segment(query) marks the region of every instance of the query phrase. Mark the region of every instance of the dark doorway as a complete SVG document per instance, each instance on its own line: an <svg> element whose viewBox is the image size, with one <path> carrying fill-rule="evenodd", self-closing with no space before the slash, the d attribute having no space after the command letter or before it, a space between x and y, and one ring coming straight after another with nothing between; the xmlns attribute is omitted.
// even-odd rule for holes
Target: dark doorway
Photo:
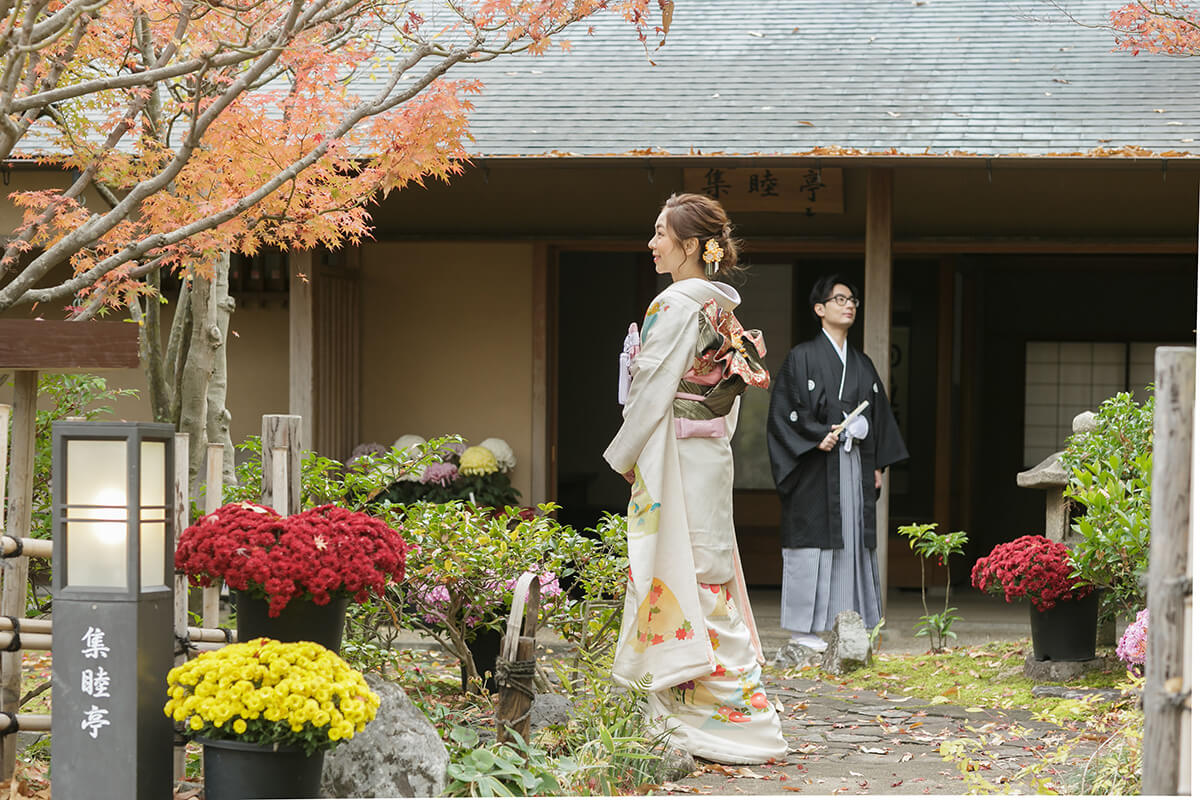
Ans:
<svg viewBox="0 0 1200 800"><path fill-rule="evenodd" d="M556 456L555 461L559 520L580 529L592 526L603 512L624 513L629 499L629 485L611 470L601 455L622 423L621 407L617 402L618 357L630 322L639 322L656 291L656 276L650 259L643 253L603 252L561 252L558 259L557 328Z"/></svg>

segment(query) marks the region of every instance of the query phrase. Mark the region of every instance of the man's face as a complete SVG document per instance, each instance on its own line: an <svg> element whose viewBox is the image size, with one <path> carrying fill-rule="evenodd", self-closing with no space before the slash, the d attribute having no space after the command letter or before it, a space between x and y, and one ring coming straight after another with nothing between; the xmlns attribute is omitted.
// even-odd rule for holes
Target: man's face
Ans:
<svg viewBox="0 0 1200 800"><path fill-rule="evenodd" d="M849 329L855 321L857 312L857 299L852 294L848 286L838 283L832 289L822 303L818 303L814 308L815 312L821 319L824 325L845 329Z"/></svg>

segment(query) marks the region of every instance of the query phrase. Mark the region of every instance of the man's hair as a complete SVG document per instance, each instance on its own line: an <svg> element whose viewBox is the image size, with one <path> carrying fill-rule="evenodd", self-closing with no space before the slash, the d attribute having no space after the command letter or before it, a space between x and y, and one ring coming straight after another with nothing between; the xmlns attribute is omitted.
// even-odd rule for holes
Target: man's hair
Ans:
<svg viewBox="0 0 1200 800"><path fill-rule="evenodd" d="M816 313L813 307L828 299L835 286L839 284L845 285L855 297L859 296L858 287L840 274L833 274L819 278L814 284L810 294L809 304L810 312L820 326L821 319Z"/></svg>

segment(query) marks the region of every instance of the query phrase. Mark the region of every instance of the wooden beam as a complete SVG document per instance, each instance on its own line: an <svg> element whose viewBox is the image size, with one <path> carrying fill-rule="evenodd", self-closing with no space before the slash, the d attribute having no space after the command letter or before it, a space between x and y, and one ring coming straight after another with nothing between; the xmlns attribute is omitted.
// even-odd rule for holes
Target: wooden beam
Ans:
<svg viewBox="0 0 1200 800"><path fill-rule="evenodd" d="M82 322L8 319L0 321L0 369L27 370L87 369L92 370L135 368L139 365L138 338L138 325L96 321Z"/></svg>
<svg viewBox="0 0 1200 800"><path fill-rule="evenodd" d="M1142 792L1153 795L1172 795L1180 792L1180 760L1191 756L1180 751L1185 702L1190 702L1190 676L1186 670L1185 599L1192 585L1189 573L1192 441L1194 429L1196 372L1195 347L1160 347L1155 353L1155 397L1153 486L1147 604L1150 611L1144 696L1145 728Z"/></svg>
<svg viewBox="0 0 1200 800"><path fill-rule="evenodd" d="M1068 255L1107 254L1143 255L1154 254L1197 254L1196 242L1189 239L1103 239L989 237L975 238L945 237L894 238L893 253L899 255L988 254ZM645 240L641 238L609 237L599 238L560 238L523 235L508 237L490 235L451 240L415 236L385 237L383 241L434 243L445 241L460 245L464 240L479 243L522 243L547 244L560 251L584 250L598 252L644 252ZM807 237L763 236L747 241L742 253L751 257L758 253L847 254L865 253L865 240L860 237Z"/></svg>
<svg viewBox="0 0 1200 800"><path fill-rule="evenodd" d="M31 534L31 523L37 401L38 374L30 369L15 372L13 396L13 418L6 535L23 539ZM24 556L3 559L0 566L3 585L0 591L0 615L18 617L25 616L29 557ZM0 653L0 710L11 714L18 712L21 694L22 653L18 651ZM14 773L17 741L15 737L0 737L0 781L10 779Z"/></svg>
<svg viewBox="0 0 1200 800"><path fill-rule="evenodd" d="M313 251L295 251L288 254L290 278L289 289L289 414L300 417L301 423L299 448L311 450L314 445L314 414L316 409L314 362L314 282L316 278L316 265Z"/></svg>
<svg viewBox="0 0 1200 800"><path fill-rule="evenodd" d="M865 275L863 292L864 324L864 352L873 362L886 390L890 388L890 361L892 306L893 222L893 176L890 169L869 169L867 182L865 254ZM881 600L886 614L888 549L889 475L885 474L879 498L876 504L876 549L881 585Z"/></svg>
<svg viewBox="0 0 1200 800"><path fill-rule="evenodd" d="M533 246L532 279L532 361L531 482L529 502L535 505L546 501L552 496L549 475L551 461L549 452L550 432L550 417L548 413L550 390L549 342L551 335L549 320L549 309L551 304L548 265L551 256L548 246L539 244Z"/></svg>

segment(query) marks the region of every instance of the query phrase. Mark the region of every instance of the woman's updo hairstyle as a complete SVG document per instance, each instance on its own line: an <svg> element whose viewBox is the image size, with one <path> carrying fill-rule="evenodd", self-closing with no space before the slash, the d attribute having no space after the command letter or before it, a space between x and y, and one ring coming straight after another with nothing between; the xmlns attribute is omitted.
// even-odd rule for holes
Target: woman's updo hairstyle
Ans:
<svg viewBox="0 0 1200 800"><path fill-rule="evenodd" d="M714 240L723 252L715 273L708 276L712 279L726 279L745 270L738 263L739 241L733 238L731 224L725 211L719 202L705 195L692 193L671 194L662 207L666 212L665 224L671 236L680 243L692 238L698 239L699 253L702 259L709 240Z"/></svg>

